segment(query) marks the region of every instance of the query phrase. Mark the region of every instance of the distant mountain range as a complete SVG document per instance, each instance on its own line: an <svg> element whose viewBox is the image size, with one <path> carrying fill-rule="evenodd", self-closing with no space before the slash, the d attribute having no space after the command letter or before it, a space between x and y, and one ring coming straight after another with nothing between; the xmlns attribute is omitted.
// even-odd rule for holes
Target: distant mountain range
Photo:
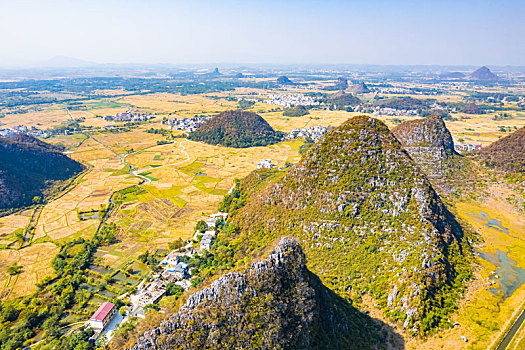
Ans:
<svg viewBox="0 0 525 350"><path fill-rule="evenodd" d="M494 74L488 67L484 66L477 69L470 74L466 74L462 72L454 71L442 73L439 76L440 79L456 79L461 80L465 79L486 82L496 81L502 78Z"/></svg>
<svg viewBox="0 0 525 350"><path fill-rule="evenodd" d="M57 68L64 67L62 68L83 67L89 67L96 66L98 63L91 62L84 60L66 56L55 56L47 60L41 61L36 63L35 66L39 67L50 68Z"/></svg>

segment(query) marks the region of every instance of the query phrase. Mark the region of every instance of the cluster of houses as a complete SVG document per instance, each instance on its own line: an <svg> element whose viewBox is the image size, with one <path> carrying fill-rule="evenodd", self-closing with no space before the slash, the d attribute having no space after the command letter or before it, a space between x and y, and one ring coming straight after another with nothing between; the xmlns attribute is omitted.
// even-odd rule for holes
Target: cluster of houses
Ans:
<svg viewBox="0 0 525 350"><path fill-rule="evenodd" d="M320 138L323 135L327 132L327 128L323 126L311 126L307 128L294 129L289 132L286 136L287 139L294 139L298 137L301 137L310 138L315 142L317 142Z"/></svg>
<svg viewBox="0 0 525 350"><path fill-rule="evenodd" d="M455 143L454 146L455 150L458 151L469 151L478 150L482 148L482 145L478 144L469 144Z"/></svg>
<svg viewBox="0 0 525 350"><path fill-rule="evenodd" d="M196 130L199 126L207 120L211 118L210 116L197 116L190 118L183 118L179 119L175 118L168 120L163 120L161 124L168 125L170 130L180 130L192 132Z"/></svg>
<svg viewBox="0 0 525 350"><path fill-rule="evenodd" d="M372 106L372 111L373 115L377 115L396 116L418 116L418 110L414 109L398 109L386 107L382 107L377 106L373 107ZM357 109L355 111L359 112Z"/></svg>
<svg viewBox="0 0 525 350"><path fill-rule="evenodd" d="M261 159L258 164L257 167L257 169L270 169L275 167L274 163L273 165L271 159Z"/></svg>
<svg viewBox="0 0 525 350"><path fill-rule="evenodd" d="M399 87L372 87L369 89L377 93L388 94L407 94L411 93L411 90L407 88Z"/></svg>
<svg viewBox="0 0 525 350"><path fill-rule="evenodd" d="M145 318L145 313L144 306L157 303L166 292L167 284L173 282L185 289L190 286L188 267L187 263L181 260L179 252L172 251L164 258L160 264L161 269L151 277L151 283L147 284L140 284L135 293L130 296L131 308L131 315L137 317Z"/></svg>
<svg viewBox="0 0 525 350"><path fill-rule="evenodd" d="M8 128L0 129L0 137L9 137L22 133L31 135L37 137L41 137L46 138L50 136L50 132L39 129L34 126L28 127L23 125L19 125L12 128Z"/></svg>
<svg viewBox="0 0 525 350"><path fill-rule="evenodd" d="M286 107L290 107L298 105L309 106L318 106L322 103L315 100L313 97L300 94L269 94L266 103L268 104L281 106Z"/></svg>
<svg viewBox="0 0 525 350"><path fill-rule="evenodd" d="M184 248L185 252L181 253L175 250L166 255L159 265L160 269L150 279L150 284L141 283L138 288L136 293L130 296L131 308L131 315L139 317L145 317L144 307L147 305L157 303L166 292L167 283L173 282L186 290L191 284L190 280L191 276L188 269L188 265L182 258L182 256L192 256L197 252L193 247L193 243L189 242ZM219 213L213 214L206 220L207 228L204 233L196 232L194 236L194 240L199 242L198 251L200 252L210 250L211 246L216 235L216 221L221 217L224 221L227 217L227 213L217 212Z"/></svg>
<svg viewBox="0 0 525 350"><path fill-rule="evenodd" d="M113 116L109 115L104 116L103 119L107 121L130 121L134 122L139 121L146 121L154 118L155 117L151 114L143 113L138 113L130 111L129 111L121 113L117 113Z"/></svg>
<svg viewBox="0 0 525 350"><path fill-rule="evenodd" d="M214 240L216 236L216 224L217 220L221 219L226 220L228 215L227 213L220 212L211 215L206 221L207 228L205 232L196 231L193 237L193 241L199 241L199 251L209 251Z"/></svg>
<svg viewBox="0 0 525 350"><path fill-rule="evenodd" d="M191 286L191 275L187 264L182 257L193 256L195 253L209 250L216 235L216 223L218 219L227 220L228 213L219 212L211 215L206 221L207 227L206 232L202 233L197 231L194 236L194 241L199 241L199 247L196 251L193 246L193 242L189 242L184 248L184 253L175 250L166 255L159 264L160 269L155 274L150 277L149 282L143 281L139 284L135 293L129 296L131 304L129 316L145 318L145 306L156 303L165 295L168 283L172 282L185 289ZM114 319L117 314L116 306L112 303L108 302L104 302L92 316L85 325L94 329L95 335L91 338L95 340L108 326L114 320L113 324L119 323L125 321L125 319Z"/></svg>

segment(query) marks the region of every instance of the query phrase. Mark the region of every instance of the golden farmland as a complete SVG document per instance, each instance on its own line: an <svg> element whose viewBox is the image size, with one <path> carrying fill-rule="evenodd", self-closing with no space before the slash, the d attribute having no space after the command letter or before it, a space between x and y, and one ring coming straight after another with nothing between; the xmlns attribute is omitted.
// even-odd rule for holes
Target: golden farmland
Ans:
<svg viewBox="0 0 525 350"><path fill-rule="evenodd" d="M33 212L27 211L0 218L0 293L4 299L30 294L38 281L53 272L50 263L58 250L57 244L80 237L91 238L97 230L100 220L96 218L81 220L78 213L106 208L114 192L139 184L143 191L138 194L127 195L122 205L116 208L109 219L120 227L118 242L97 252L97 256L105 264L116 267L147 250L164 249L177 238L190 239L197 221L216 211L218 204L237 179L245 176L255 169L260 159L272 159L280 168L299 159L299 148L304 140L286 141L271 146L239 149L208 145L181 138L170 139L169 143L158 145L157 141L167 141L163 135L145 132L150 128L167 128L160 121L165 117L190 117L203 114L209 115L237 107L237 103L222 98L231 95L246 96L250 93L267 93L257 89L239 89L234 93L221 93L184 96L164 93L107 98L101 103L90 101L92 109L70 112L74 119L81 119L83 125L99 128L94 132L55 136L46 141L63 145L70 157L90 166L74 188L45 205L36 224L32 243L19 250L5 248L15 240L17 230L24 230ZM461 325L423 342L419 340L407 340L407 349L431 349L444 347L484 349L493 342L525 296L525 285L518 288L511 297L502 300L488 290L487 280L497 266L480 258L476 279L454 319ZM503 183L491 188L492 195L482 201L459 202L455 209L459 217L469 223L486 241L483 253L493 253L497 250L507 251L518 267L525 268L525 223L522 215L505 200L510 191ZM503 121L493 120L495 113L479 115L452 114L458 120L446 122L456 142L472 143L486 145L507 134L499 126L518 128L525 126L525 113L512 112L514 118ZM284 131L317 125L338 126L356 113L352 112L314 109L307 115L295 118L283 117L282 111L271 111L275 106L257 101L249 110L257 112L276 130ZM65 109L58 105L42 111L8 116L1 120L5 126L22 125L52 127L71 120ZM103 120L100 116L125 111L128 106L155 114L156 118L124 132L113 132L106 126L118 123ZM498 221L511 232L510 236L488 227L475 216L480 210ZM412 117L377 116L391 127ZM14 277L7 275L6 268L15 262L22 266L22 272ZM438 97L450 101L461 99L459 95L452 94ZM462 334L473 340L468 343L457 341ZM112 108L112 102L121 105ZM413 96L417 98L436 96Z"/></svg>

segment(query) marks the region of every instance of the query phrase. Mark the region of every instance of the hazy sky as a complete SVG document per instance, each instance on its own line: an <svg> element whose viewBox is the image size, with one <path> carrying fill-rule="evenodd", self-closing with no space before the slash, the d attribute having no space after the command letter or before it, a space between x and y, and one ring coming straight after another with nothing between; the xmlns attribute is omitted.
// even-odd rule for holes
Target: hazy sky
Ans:
<svg viewBox="0 0 525 350"><path fill-rule="evenodd" d="M190 63L232 62L239 63L335 63L368 64L422 64L525 65L525 0L440 0L399 1L395 0L326 1L222 0L209 1L189 0L151 0L145 1L125 0L0 0L0 65L24 64L48 59L59 54L96 62Z"/></svg>

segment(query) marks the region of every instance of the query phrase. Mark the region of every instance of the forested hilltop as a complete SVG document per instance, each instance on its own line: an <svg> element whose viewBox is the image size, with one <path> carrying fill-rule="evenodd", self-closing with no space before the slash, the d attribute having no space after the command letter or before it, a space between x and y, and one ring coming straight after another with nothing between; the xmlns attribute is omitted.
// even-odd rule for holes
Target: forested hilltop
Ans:
<svg viewBox="0 0 525 350"><path fill-rule="evenodd" d="M282 133L274 130L262 117L255 113L243 111L227 111L221 113L206 121L196 130L190 133L188 137L190 140L206 142L207 144L220 145L230 147L241 148L270 145L279 142L282 138Z"/></svg>
<svg viewBox="0 0 525 350"><path fill-rule="evenodd" d="M482 161L486 166L509 172L518 173L525 173L525 127L523 127L507 136L497 141L475 153L474 157Z"/></svg>
<svg viewBox="0 0 525 350"><path fill-rule="evenodd" d="M18 134L11 138L0 138L0 153L2 157L0 164L0 213L10 209L14 209L41 202L49 189L79 173L84 169L83 165L65 155L56 147L24 134Z"/></svg>

